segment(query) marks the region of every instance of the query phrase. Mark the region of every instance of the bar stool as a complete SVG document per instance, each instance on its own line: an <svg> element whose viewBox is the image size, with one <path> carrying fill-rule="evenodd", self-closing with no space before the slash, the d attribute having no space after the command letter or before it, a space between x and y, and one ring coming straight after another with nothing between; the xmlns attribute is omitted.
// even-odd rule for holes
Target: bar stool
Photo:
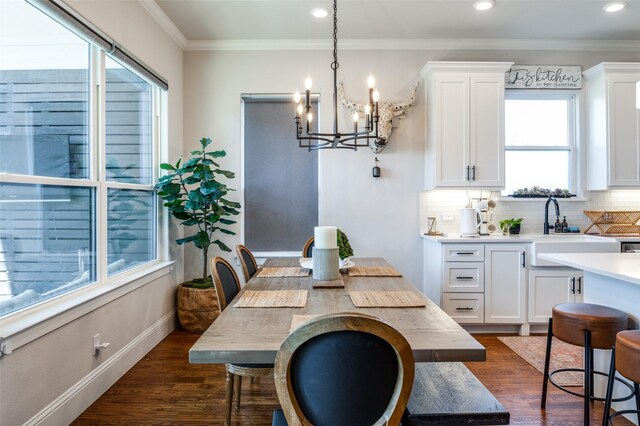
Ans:
<svg viewBox="0 0 640 426"><path fill-rule="evenodd" d="M616 337L616 343L614 353L612 353L612 358L605 402L605 408L603 422L603 426L613 424L613 418L620 415L633 413L637 414L639 425L640 423L640 330L630 330L619 332ZM634 383L634 391L636 406L637 410L623 410L609 415L609 410L611 406L613 392L614 380L616 370L623 376Z"/></svg>
<svg viewBox="0 0 640 426"><path fill-rule="evenodd" d="M594 371L593 360L593 349L614 349L617 333L627 329L628 317L626 313L616 309L600 305L585 303L566 303L554 306L552 316L549 320L541 404L541 408L545 409L548 382L566 392L584 399L584 426L589 425L591 401L604 401L604 398L593 397L593 382L594 374L608 376L604 372ZM584 347L584 369L570 368L562 368L549 373L552 340L553 336L565 342L575 345ZM584 372L584 394L578 393L557 384L553 379L553 375L564 371L573 371ZM633 394L624 398L620 398L613 401L621 401L630 399ZM615 379L626 385L633 391L632 387L627 383L617 378Z"/></svg>

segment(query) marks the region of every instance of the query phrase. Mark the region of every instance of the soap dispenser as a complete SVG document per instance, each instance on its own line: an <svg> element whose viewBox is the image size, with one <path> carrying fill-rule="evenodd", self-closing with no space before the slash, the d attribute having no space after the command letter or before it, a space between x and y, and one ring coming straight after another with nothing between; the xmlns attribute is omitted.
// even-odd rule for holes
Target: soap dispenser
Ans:
<svg viewBox="0 0 640 426"><path fill-rule="evenodd" d="M561 226L561 232L564 233L568 232L568 224L566 218L566 216L564 216L563 219Z"/></svg>
<svg viewBox="0 0 640 426"><path fill-rule="evenodd" d="M562 231L562 226L560 221L559 216L557 216L554 227L554 232L557 233L561 233Z"/></svg>

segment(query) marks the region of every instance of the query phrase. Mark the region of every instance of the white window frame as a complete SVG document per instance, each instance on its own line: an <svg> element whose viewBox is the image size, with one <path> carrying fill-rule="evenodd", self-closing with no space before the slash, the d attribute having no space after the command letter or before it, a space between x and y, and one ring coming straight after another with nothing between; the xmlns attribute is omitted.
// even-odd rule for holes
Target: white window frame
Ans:
<svg viewBox="0 0 640 426"><path fill-rule="evenodd" d="M578 111L579 95L576 91L566 90L535 90L507 89L505 92L505 100L567 100L567 115L568 119L567 128L567 145L536 146L536 145L509 146L505 139L505 155L507 151L565 151L569 152L569 188L566 188L573 194L577 194L580 189L578 151L577 137L578 133ZM505 197L509 195L503 190L501 196Z"/></svg>
<svg viewBox="0 0 640 426"><path fill-rule="evenodd" d="M158 86L128 66L122 65L152 86L152 138L151 181L150 185L125 183L106 180L106 131L105 52L96 46L89 44L89 80L88 119L89 175L87 179L48 177L8 173L0 173L0 183L36 184L91 188L95 193L95 203L92 207L95 216L96 280L90 284L46 300L25 307L0 317L0 357L11 353L16 349L71 321L113 300L171 272L175 263L168 258L168 216L156 198L153 208L156 234L154 259L107 277L108 238L107 233L107 195L109 189L125 189L155 192L154 185L157 180L160 160L166 155L167 139L165 122L167 97Z"/></svg>

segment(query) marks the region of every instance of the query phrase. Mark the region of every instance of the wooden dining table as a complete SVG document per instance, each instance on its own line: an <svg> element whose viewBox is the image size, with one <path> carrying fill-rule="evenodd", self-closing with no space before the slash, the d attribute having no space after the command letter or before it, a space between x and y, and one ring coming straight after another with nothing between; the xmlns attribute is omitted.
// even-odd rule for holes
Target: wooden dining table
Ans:
<svg viewBox="0 0 640 426"><path fill-rule="evenodd" d="M350 276L343 270L344 288L314 288L312 275L301 277L262 278L255 275L193 346L189 352L189 362L196 364L249 363L272 364L282 343L290 333L293 318L297 315L311 316L334 313L355 312L372 315L381 319L400 331L412 347L416 362L484 361L486 357L485 348L434 303L423 295L426 307L355 308L348 291L408 291L421 293L409 282L402 277ZM306 306L299 308L234 308L237 302L246 290L308 290ZM263 267L291 267L300 266L297 258L272 258L265 261ZM353 258L355 266L390 266L383 258Z"/></svg>

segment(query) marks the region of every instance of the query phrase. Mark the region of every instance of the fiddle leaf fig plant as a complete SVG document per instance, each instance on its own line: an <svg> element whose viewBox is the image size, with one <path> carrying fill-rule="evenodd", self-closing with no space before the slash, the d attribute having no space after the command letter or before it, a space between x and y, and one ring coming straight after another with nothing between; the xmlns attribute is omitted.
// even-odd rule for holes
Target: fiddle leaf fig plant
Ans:
<svg viewBox="0 0 640 426"><path fill-rule="evenodd" d="M181 157L175 164L161 163L160 168L167 171L166 175L160 177L155 187L158 191L158 195L164 200L164 205L176 219L181 220L181 225L188 227L196 227L194 234L175 240L179 245L192 243L202 251L202 281L191 285L197 287L206 287L211 285L207 278L207 268L208 254L210 246L215 244L223 251L229 252L232 250L216 236L220 234L235 235L227 226L236 223L231 217L239 214L240 204L225 198L230 191L235 191L217 179L222 176L231 180L236 176L233 172L221 169L219 164L215 160L226 156L225 150L207 151L207 147L213 142L209 137L200 139L201 149L192 151L192 157L183 163Z"/></svg>

